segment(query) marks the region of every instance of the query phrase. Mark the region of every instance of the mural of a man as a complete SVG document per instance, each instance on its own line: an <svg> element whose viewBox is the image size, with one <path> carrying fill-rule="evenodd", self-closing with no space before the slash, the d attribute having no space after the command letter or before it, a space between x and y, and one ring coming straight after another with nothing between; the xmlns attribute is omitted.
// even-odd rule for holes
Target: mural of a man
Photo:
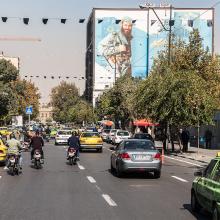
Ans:
<svg viewBox="0 0 220 220"><path fill-rule="evenodd" d="M131 74L131 51L132 29L132 22L131 18L127 17L125 17L121 20L120 25L120 29L118 32L114 31L113 32L108 34L99 44L98 50L100 55L104 56L108 63L115 72L117 78L126 74L132 75Z"/></svg>

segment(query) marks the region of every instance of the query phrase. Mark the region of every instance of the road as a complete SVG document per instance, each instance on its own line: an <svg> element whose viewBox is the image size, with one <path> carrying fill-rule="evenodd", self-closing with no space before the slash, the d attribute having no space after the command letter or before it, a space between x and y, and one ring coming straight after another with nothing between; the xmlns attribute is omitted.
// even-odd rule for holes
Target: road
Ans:
<svg viewBox="0 0 220 220"><path fill-rule="evenodd" d="M196 216L191 213L190 208L190 195L191 185L194 178L193 174L197 167L192 164L174 160L166 157L162 170L162 175L160 179L154 179L153 175L133 174L126 175L122 178L115 177L110 171L110 154L109 145L105 144L103 153L89 152L81 152L79 164L72 167L67 164L65 159L66 153L66 146L55 146L52 141L47 143L44 149L45 153L45 163L42 170L36 170L30 167L30 156L28 152L23 152L24 163L23 174L16 176L10 176L0 166L0 219L3 220L61 220L80 219L85 220L90 219L105 220L110 219L119 220L141 220L145 219L158 220L177 220L210 219L209 214L205 213Z"/></svg>

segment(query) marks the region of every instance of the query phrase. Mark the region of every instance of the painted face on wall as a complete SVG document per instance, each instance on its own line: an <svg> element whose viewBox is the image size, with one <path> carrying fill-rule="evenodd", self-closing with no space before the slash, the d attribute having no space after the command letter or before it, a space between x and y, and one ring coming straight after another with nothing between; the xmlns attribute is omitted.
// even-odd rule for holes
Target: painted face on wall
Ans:
<svg viewBox="0 0 220 220"><path fill-rule="evenodd" d="M132 28L132 24L130 22L124 21L123 21L122 25L122 29L121 27L123 33L124 33L125 36L130 36L131 34Z"/></svg>

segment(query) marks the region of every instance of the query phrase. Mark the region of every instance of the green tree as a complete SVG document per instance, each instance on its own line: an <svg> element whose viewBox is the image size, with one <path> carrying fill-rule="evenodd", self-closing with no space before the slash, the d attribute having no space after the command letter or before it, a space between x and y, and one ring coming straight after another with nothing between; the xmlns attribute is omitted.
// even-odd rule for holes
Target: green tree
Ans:
<svg viewBox="0 0 220 220"><path fill-rule="evenodd" d="M111 119L115 121L116 125L120 119L123 128L128 127L130 121L134 119L134 104L133 99L140 80L131 78L130 76L125 75L117 80L115 85L111 89L107 91L101 96L96 109L97 115L99 115L100 119L107 115L110 116Z"/></svg>

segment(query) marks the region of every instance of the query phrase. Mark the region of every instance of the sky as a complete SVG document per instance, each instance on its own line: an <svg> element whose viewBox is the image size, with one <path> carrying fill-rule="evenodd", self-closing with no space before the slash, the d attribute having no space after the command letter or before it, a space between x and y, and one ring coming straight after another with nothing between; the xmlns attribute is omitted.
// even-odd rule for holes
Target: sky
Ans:
<svg viewBox="0 0 220 220"><path fill-rule="evenodd" d="M81 94L84 92L85 84L85 80L80 78L85 76L85 62L86 40L86 23L93 8L139 8L139 4L145 3L147 1L135 0L55 0L0 0L0 17L8 17L7 23L3 23L0 19L0 38L5 36L16 37L25 37L40 38L42 41L6 41L0 40L0 52L2 51L5 56L20 57L20 71L21 79L28 75L27 79L33 81L38 88L41 94L41 103L48 103L51 89L62 81L62 78L69 82L74 82ZM172 1L165 1L176 7L211 7L216 3L220 1L216 0L174 0ZM215 52L220 54L220 3L215 8ZM30 17L29 25L24 25L22 18ZM42 22L42 18L50 18L46 26ZM67 18L66 24L60 24L60 18ZM159 5L163 1L153 0L149 2ZM82 24L78 23L79 18L84 18L87 20ZM66 79L70 75L72 79ZM56 78L51 79L51 75ZM62 76L60 80L57 76ZM47 76L46 80L43 76ZM29 76L36 76L32 78Z"/></svg>

